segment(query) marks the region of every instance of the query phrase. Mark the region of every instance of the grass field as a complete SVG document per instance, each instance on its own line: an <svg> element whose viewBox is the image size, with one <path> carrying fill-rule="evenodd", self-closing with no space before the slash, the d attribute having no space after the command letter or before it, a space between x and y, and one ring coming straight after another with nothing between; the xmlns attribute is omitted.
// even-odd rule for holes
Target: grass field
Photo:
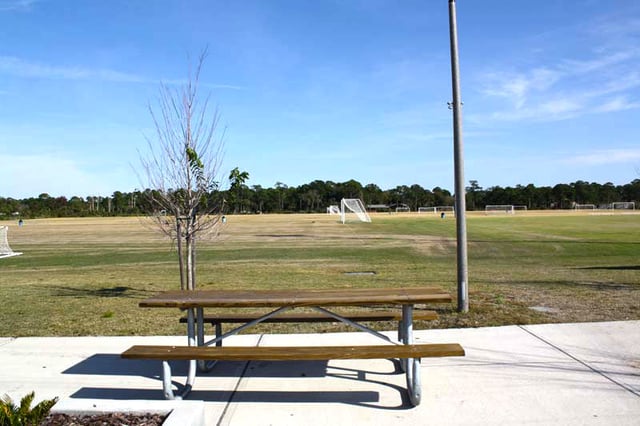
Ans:
<svg viewBox="0 0 640 426"><path fill-rule="evenodd" d="M418 324L418 328L472 326L558 322L640 319L640 215L539 214L531 213L504 216L468 215L470 313L458 314L453 306L436 306L442 317L437 321ZM137 301L162 290L179 288L177 262L169 242L140 218L29 219L22 228L14 222L0 222L10 226L9 238L12 248L25 254L0 260L0 336L183 334L185 328L177 323L178 312L167 309L138 309ZM378 287L438 285L456 295L455 220L424 214L373 215L373 223L338 224L335 216L303 215L230 216L216 241L200 241L198 247L198 287L207 288ZM308 325L308 330L321 331L343 330L339 324ZM268 330L283 331L298 326L269 326ZM376 272L360 275L348 272Z"/></svg>

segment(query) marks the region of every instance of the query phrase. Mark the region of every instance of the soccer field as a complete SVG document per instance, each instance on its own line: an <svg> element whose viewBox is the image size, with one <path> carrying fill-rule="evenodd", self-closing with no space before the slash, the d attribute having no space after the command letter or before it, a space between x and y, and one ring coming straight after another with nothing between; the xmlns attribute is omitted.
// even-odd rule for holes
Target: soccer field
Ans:
<svg viewBox="0 0 640 426"><path fill-rule="evenodd" d="M457 314L454 306L436 306L442 319L418 327L447 327L600 320L640 319L640 215L606 215L528 212L514 215L486 215L482 212L468 215L470 313ZM184 333L176 311L137 308L138 300L163 290L180 288L176 257L170 243L143 218L82 218L29 220L21 228L14 222L0 222L9 226L9 243L24 255L0 260L0 336L171 334ZM229 216L217 240L198 242L198 288L393 287L438 285L456 295L455 218L425 214L374 214L372 223L339 223L335 215L275 215ZM304 326L317 331L343 329L336 323ZM285 330L288 325L269 326L269 330Z"/></svg>

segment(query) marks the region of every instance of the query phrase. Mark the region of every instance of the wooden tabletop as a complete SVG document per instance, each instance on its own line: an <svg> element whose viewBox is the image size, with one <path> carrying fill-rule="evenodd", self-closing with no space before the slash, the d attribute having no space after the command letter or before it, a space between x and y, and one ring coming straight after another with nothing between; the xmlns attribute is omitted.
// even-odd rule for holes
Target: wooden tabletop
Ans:
<svg viewBox="0 0 640 426"><path fill-rule="evenodd" d="M208 307L214 308L247 307L255 308L262 307L277 307L332 306L406 304L429 303L446 303L451 302L451 296L441 289L430 287L419 287L415 288L357 288L314 290L305 289L275 290L200 290L190 291L186 290L168 291L144 300L139 303L139 307L162 307L185 308Z"/></svg>

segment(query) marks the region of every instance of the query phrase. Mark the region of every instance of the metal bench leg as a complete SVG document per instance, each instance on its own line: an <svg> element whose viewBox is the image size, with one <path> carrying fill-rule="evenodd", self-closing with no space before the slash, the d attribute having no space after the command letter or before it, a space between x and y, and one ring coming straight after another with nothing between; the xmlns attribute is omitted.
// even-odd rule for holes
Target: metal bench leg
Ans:
<svg viewBox="0 0 640 426"><path fill-rule="evenodd" d="M168 361L162 361L162 370L163 392L165 399L172 400L181 400L187 397L191 390L195 379L196 365L196 361L189 361L189 370L186 382L181 392L177 394L174 394L171 367Z"/></svg>
<svg viewBox="0 0 640 426"><path fill-rule="evenodd" d="M402 366L405 372L408 393L410 401L413 406L419 405L421 401L421 383L420 360L419 358L402 359L401 362ZM404 344L413 344L413 305L403 305L403 318L401 322L401 330L399 334Z"/></svg>

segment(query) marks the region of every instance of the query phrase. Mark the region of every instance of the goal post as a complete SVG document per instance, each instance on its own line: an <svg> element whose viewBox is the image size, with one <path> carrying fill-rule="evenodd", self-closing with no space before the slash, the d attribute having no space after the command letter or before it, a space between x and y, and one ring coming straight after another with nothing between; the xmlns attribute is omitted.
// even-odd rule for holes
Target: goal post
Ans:
<svg viewBox="0 0 640 426"><path fill-rule="evenodd" d="M574 203L574 210L585 211L592 211L596 210L596 208L595 204L580 204L576 203L575 205Z"/></svg>
<svg viewBox="0 0 640 426"><path fill-rule="evenodd" d="M514 210L514 205L486 205L485 208L485 213L488 214L498 213L509 214L514 214L515 208Z"/></svg>
<svg viewBox="0 0 640 426"><path fill-rule="evenodd" d="M358 219L363 222L371 222L371 218L366 211L364 205L360 199L344 199L344 197L341 201L340 211L341 213L341 221L344 225L348 219L351 214L355 214Z"/></svg>
<svg viewBox="0 0 640 426"><path fill-rule="evenodd" d="M20 255L23 254L20 252L14 252L9 245L8 240L8 226L0 226L0 258L2 258Z"/></svg>
<svg viewBox="0 0 640 426"><path fill-rule="evenodd" d="M340 206L336 205L331 205L326 209L326 213L330 215L340 215L341 213Z"/></svg>
<svg viewBox="0 0 640 426"><path fill-rule="evenodd" d="M420 207L418 208L418 212L419 214L426 213L436 213L436 207Z"/></svg>
<svg viewBox="0 0 640 426"><path fill-rule="evenodd" d="M635 210L635 202L615 202L611 203L610 208L615 211L628 210Z"/></svg>
<svg viewBox="0 0 640 426"><path fill-rule="evenodd" d="M435 213L442 213L442 212L446 213L448 212L455 213L455 206L436 206L434 212Z"/></svg>

